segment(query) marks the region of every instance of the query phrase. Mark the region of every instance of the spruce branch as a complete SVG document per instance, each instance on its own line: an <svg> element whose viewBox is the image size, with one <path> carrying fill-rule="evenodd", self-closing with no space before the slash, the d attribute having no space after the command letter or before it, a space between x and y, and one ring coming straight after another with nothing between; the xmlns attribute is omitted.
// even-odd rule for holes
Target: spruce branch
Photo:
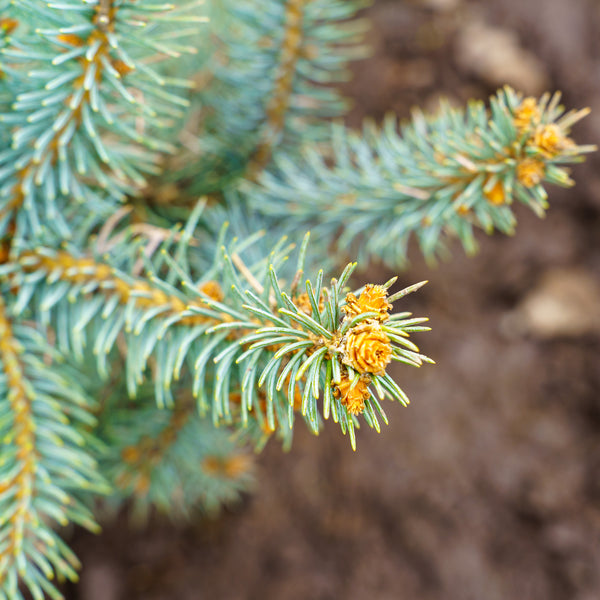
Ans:
<svg viewBox="0 0 600 600"><path fill-rule="evenodd" d="M298 275L285 287L273 264L269 264L257 293L251 289L243 290L233 270L231 276L232 298L237 298L236 308L245 319L216 325L207 331L208 335L231 331L248 331L236 340L225 340L221 350L212 352L216 366L213 399L213 419L230 423L240 419L243 427L258 411L267 431L279 430L286 437L293 427L295 413L299 411L315 433L319 430L321 414L326 418L331 414L344 433L349 432L351 443L355 447L354 427L359 424L354 415L362 413L369 426L379 429L378 414L387 421L378 401L387 396L406 404L408 398L384 370L392 359L416 366L432 361L418 352L418 348L406 339L410 332L427 330L421 324L425 319L408 319L406 312L394 318L371 311L363 289L359 313L342 317L345 300L340 297L355 265L349 265L338 280L332 279L329 287L323 286L323 272L319 273L315 281L306 280L303 292L297 292ZM358 411L343 394L333 395L344 376L363 382L364 402ZM239 389L239 406L231 407L231 391ZM304 246L301 251L296 273L303 273ZM204 351L196 363L196 367L208 360L210 354ZM226 250L223 255L225 266L234 267ZM387 288L380 285L377 289L382 299L387 295ZM206 299L207 304L218 308L218 303ZM378 396L367 387L371 383ZM199 312L199 308L191 307L191 312ZM322 397L323 409L317 406ZM229 288L224 280L223 289Z"/></svg>
<svg viewBox="0 0 600 600"><path fill-rule="evenodd" d="M323 416L332 416L350 436L354 447L355 414L362 414L369 425L379 429L377 413L386 420L379 401L387 395L406 404L407 398L385 371L392 359L415 366L429 361L407 337L410 332L426 330L419 319L409 319L407 314L388 319L387 287L375 287L384 308L375 314L366 298L371 292L368 286L359 297L342 298L343 290L355 265L349 265L338 280L324 287L322 270L314 281L306 280L303 291L298 285L304 268L306 244L302 245L295 276L287 281L276 273L291 249L280 244L266 260L244 265L244 245L219 248L212 273L219 273L216 281L196 278L193 268L184 269L185 259L176 262L177 248L194 252L189 239L180 239L175 250L168 244L147 263L146 278L136 278L91 257L77 257L65 250L38 249L24 252L10 270L7 266L3 272L17 292L13 311L27 315L26 307L33 303L41 325L53 324L60 350L83 362L87 340L93 340L93 349L100 374L107 376L121 336L124 340L126 381L129 394L134 396L152 371L156 401L160 407L174 407L173 389L190 373L192 391L201 414L211 413L214 425L231 425L252 429L256 423L267 436L276 431L286 440L290 438L296 410L300 412L315 433L319 430L321 410L317 402L323 397ZM353 390L359 378L365 401L359 411L347 398L348 392L334 397L344 378L350 378ZM354 308L341 310L345 302L351 302Z"/></svg>
<svg viewBox="0 0 600 600"><path fill-rule="evenodd" d="M0 597L15 600L23 598L17 586L20 578L35 598L42 598L45 592L55 598L60 596L49 580L57 576L75 580L79 562L53 529L74 522L93 531L98 529L90 512L81 501L82 495L107 493L108 488L99 475L96 462L85 450L93 442L88 434L77 428L77 424L94 425L91 413L94 403L74 381L74 372L58 364L61 358L57 351L46 344L40 331L28 324L15 322L5 301L0 298L0 368L3 375L0 379L0 435L4 441L0 453Z"/></svg>
<svg viewBox="0 0 600 600"><path fill-rule="evenodd" d="M360 41L365 26L357 19L350 21L360 7L360 2L324 3L320 6L305 0L288 0L285 4L284 26L278 28L283 32L279 52L279 63L275 72L276 76L267 104L259 142L245 176L252 178L258 175L270 161L273 149L289 138L299 137L294 128L306 127L306 121L333 117L346 111L347 103L330 88L325 90L322 84L330 84L334 81L341 81L347 77L346 64L351 58L361 57ZM336 29L329 25L335 21ZM288 112L292 113L288 119Z"/></svg>
<svg viewBox="0 0 600 600"><path fill-rule="evenodd" d="M199 94L202 123L194 163L178 170L175 177L188 179L195 194L211 193L222 190L243 175L255 178L269 162L275 150L281 147L292 148L308 137L312 140L326 139L327 133L327 119L345 114L349 104L331 84L349 79L348 62L365 56L366 50L362 44L366 25L364 20L355 18L357 11L366 3L362 0L229 0L212 8L211 21L220 41L214 48L205 79L211 82ZM235 149L230 142L231 138L236 140Z"/></svg>
<svg viewBox="0 0 600 600"><path fill-rule="evenodd" d="M210 422L199 416L189 390L179 393L173 409L158 409L151 388L141 392L134 402L122 403L122 387L117 386L110 396L100 418L98 434L105 443L106 452L102 454L100 464L102 472L113 485L114 491L106 503L113 509L119 508L124 501L131 504L133 517L137 520L145 519L152 507L174 518L188 518L198 510L214 512L221 506L237 500L241 492L249 488L253 481L253 459L237 442L236 438L228 428L215 429Z"/></svg>
<svg viewBox="0 0 600 600"><path fill-rule="evenodd" d="M565 112L559 104L560 95L544 95L539 100L523 97L506 87L491 99L489 112L481 102L471 102L464 112L442 105L439 114L429 118L416 111L411 122L397 129L396 119L390 116L380 128L366 124L362 136L339 125L333 127L331 145L320 151L306 146L300 160L294 155L278 154L273 168L262 176L258 185L246 182L242 188L253 208L276 220L277 225L284 227L286 222L305 223L330 240L343 228L338 238L338 248L346 248L356 241L366 256L376 256L395 266L405 263L407 242L412 235L417 237L424 253L430 257L441 249L444 234L456 235L469 253L476 249L473 227L480 227L489 233L496 229L509 234L514 231L515 221L511 205L517 199L542 217L548 205L544 182L567 186L574 184L563 164L581 161L584 153L595 150L594 146L577 146L568 136L572 125L587 114L587 110Z"/></svg>
<svg viewBox="0 0 600 600"><path fill-rule="evenodd" d="M515 199L542 215L548 204L542 182L572 185L565 166L594 148L573 143L569 130L587 111L563 112L557 95L526 99L506 87L491 100L489 109L473 102L463 111L444 106L435 118L416 113L411 123L399 126L392 116L379 128L367 123L361 135L326 120L343 115L348 103L329 85L345 79L348 61L362 55L363 21L355 18L363 0L227 0L209 3L181 0L168 5L145 0L0 0L0 439L0 600L20 598L19 581L37 598L61 596L49 582L54 576L76 578L77 560L54 532L55 527L72 522L96 528L83 502L90 493L110 494L108 503L116 507L129 497L140 516L153 509L188 515L198 504L209 510L236 497L252 480L251 461L241 446L260 448L275 435L289 445L298 416L317 434L324 419L334 419L356 448L356 428L363 422L379 432L385 398L409 403L389 372L394 362L417 367L429 362L409 336L427 330L424 319L391 309L423 282L393 293L394 280L352 291L347 286L356 264L349 264L337 279L326 280L323 269L337 259L327 250L332 241L342 250L355 243L361 253L401 265L409 237L415 235L428 257L440 251L445 233L457 234L468 251L475 249L473 228L513 232ZM195 205L172 202L180 190L172 181L185 182L188 199L202 189L216 195ZM307 235L297 250L282 234L306 228L314 231L310 250ZM171 188L160 203L147 202L154 184ZM166 157L185 146L192 148L170 163ZM202 24L210 17L212 37Z"/></svg>
<svg viewBox="0 0 600 600"><path fill-rule="evenodd" d="M6 233L14 223L17 246L31 234L39 237L47 227L63 238L70 237L74 228L80 236L83 223L89 228L114 210L118 204L145 187L148 174L158 174L157 160L160 154L175 150L165 132L177 125L189 103L185 96L191 82L167 75L163 63L166 57L179 57L181 52L194 51L175 40L176 22L184 17L192 23L203 19L189 13L194 4L161 7L147 0L133 4L119 0L84 3L68 0L52 4L22 0L11 4L10 42L0 49L5 77L10 79L11 108L0 115L0 132L11 141L0 154L0 233Z"/></svg>

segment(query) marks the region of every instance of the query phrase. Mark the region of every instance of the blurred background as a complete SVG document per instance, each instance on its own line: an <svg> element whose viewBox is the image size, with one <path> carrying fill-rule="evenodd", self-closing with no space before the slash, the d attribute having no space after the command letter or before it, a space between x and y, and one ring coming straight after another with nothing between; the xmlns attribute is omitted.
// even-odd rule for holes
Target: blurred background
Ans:
<svg viewBox="0 0 600 600"><path fill-rule="evenodd" d="M336 426L329 425L317 439L298 426L293 449L285 455L274 441L258 459L256 491L219 517L179 526L157 517L144 529L131 529L126 516L105 525L102 536L74 533L73 546L85 566L79 586L68 590L69 600L307 600L513 600L598 600L600 594L600 156L592 155L585 164L574 166L575 189L550 189L551 210L544 221L521 209L516 238L480 235L481 252L469 259L456 244L451 259L435 267L427 266L413 247L410 268L400 275L403 285L429 278L430 284L395 308L431 317L432 332L418 336L419 348L438 362L437 366L396 369L395 377L413 401L410 407L385 406L391 423L381 434L361 430L356 454ZM364 14L371 19L372 58L355 65L355 75L346 92L356 100L349 122L357 126L367 114L379 121L388 110L407 117L413 105L434 109L441 95L461 106L470 98L486 98L505 82L532 96L560 89L568 108L592 107L594 113L575 128L573 136L580 144L600 141L600 3L596 0L376 0ZM356 275L356 284L385 281L391 274L376 265Z"/></svg>

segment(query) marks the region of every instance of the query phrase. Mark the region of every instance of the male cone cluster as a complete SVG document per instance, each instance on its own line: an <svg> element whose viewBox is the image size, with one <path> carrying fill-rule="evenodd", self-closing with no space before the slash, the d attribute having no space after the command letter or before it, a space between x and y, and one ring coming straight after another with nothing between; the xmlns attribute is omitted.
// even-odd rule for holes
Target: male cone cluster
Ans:
<svg viewBox="0 0 600 600"><path fill-rule="evenodd" d="M572 139L566 136L562 128L557 123L542 123L542 114L538 100L532 97L526 97L515 110L513 116L513 122L519 134L528 136L524 148L534 151L547 159L552 159L559 155L566 154L576 151L576 146ZM518 181L526 187L530 188L541 183L545 177L546 164L538 157L525 155L518 163L516 173Z"/></svg>
<svg viewBox="0 0 600 600"><path fill-rule="evenodd" d="M382 374L387 366L391 361L392 349L390 340L382 329L381 324L389 318L389 310L393 307L387 300L387 289L382 286L368 284L358 298L352 293L346 295L346 304L342 309L345 314L345 319L351 319L366 313L375 313L374 317L365 319L350 329L342 339L342 362L358 372L361 376L356 380L351 380L346 371L343 371L341 381L334 387L334 393L351 414L360 414L364 409L364 404L370 394L368 387L371 381L370 374Z"/></svg>

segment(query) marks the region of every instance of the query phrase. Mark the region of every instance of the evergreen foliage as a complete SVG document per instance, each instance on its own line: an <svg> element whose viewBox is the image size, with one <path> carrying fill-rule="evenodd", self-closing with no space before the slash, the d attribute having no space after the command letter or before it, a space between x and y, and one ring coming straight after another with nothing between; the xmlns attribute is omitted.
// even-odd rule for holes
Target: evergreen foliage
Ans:
<svg viewBox="0 0 600 600"><path fill-rule="evenodd" d="M315 433L330 416L356 447L356 429L362 423L379 431L386 399L409 402L386 369L393 360L414 367L430 361L408 337L427 328L408 312L391 313L392 304L422 285L392 292L395 279L349 292L353 262L334 279L325 279L324 269L337 268L349 246L364 259L378 258L397 268L405 263L408 238L415 234L426 256L436 255L448 234L458 236L468 251L475 250L473 227L514 231L513 198L542 215L548 204L543 182L572 185L564 164L578 161L590 147L577 146L567 135L584 111L563 112L558 95L533 99L504 88L486 106L475 101L462 111L443 106L433 118L416 113L410 123L398 126L396 117L354 133L330 118L343 116L347 104L332 84L345 80L349 61L363 55L364 22L355 15L363 3L345 0L238 0L158 3L154 0L0 0L0 491L0 599L62 597L52 580L77 579L78 561L56 531L70 523L97 530L91 508L100 495L106 508L129 501L141 517L154 507L175 516L216 509L252 484L252 461L244 448L260 449L273 434L289 445L297 416Z"/></svg>

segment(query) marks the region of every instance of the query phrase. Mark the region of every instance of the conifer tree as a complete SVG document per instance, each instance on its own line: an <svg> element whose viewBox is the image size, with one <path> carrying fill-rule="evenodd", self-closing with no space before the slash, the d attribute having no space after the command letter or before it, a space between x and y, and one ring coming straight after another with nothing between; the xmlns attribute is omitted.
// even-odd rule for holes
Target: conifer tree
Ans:
<svg viewBox="0 0 600 600"><path fill-rule="evenodd" d="M126 500L141 516L153 507L173 515L217 508L247 487L252 477L247 447L261 448L272 435L289 445L297 418L316 433L324 419L333 419L356 447L356 429L363 423L380 431L386 400L409 401L386 369L393 360L414 367L429 362L408 335L426 330L425 319L402 311L402 297L422 284L395 291L394 282L366 282L354 292L348 288L355 262L330 279L348 251L365 261L375 257L398 269L405 263L407 242L414 235L428 258L438 255L448 235L458 237L468 252L475 250L474 229L514 231L513 201L521 202L542 216L548 205L544 182L567 186L573 184L564 165L578 161L591 147L578 146L569 136L571 127L586 111L564 111L556 94L531 99L505 87L485 104L474 101L461 111L442 104L435 115L416 114L405 124L390 116L381 126L367 124L357 133L341 123L348 104L334 86L347 77L348 62L363 55L364 22L356 16L362 0L172 0L0 0L0 463L0 599L62 597L53 581L77 578L78 560L60 536L60 528L74 523L95 531L94 506L118 506Z"/></svg>

